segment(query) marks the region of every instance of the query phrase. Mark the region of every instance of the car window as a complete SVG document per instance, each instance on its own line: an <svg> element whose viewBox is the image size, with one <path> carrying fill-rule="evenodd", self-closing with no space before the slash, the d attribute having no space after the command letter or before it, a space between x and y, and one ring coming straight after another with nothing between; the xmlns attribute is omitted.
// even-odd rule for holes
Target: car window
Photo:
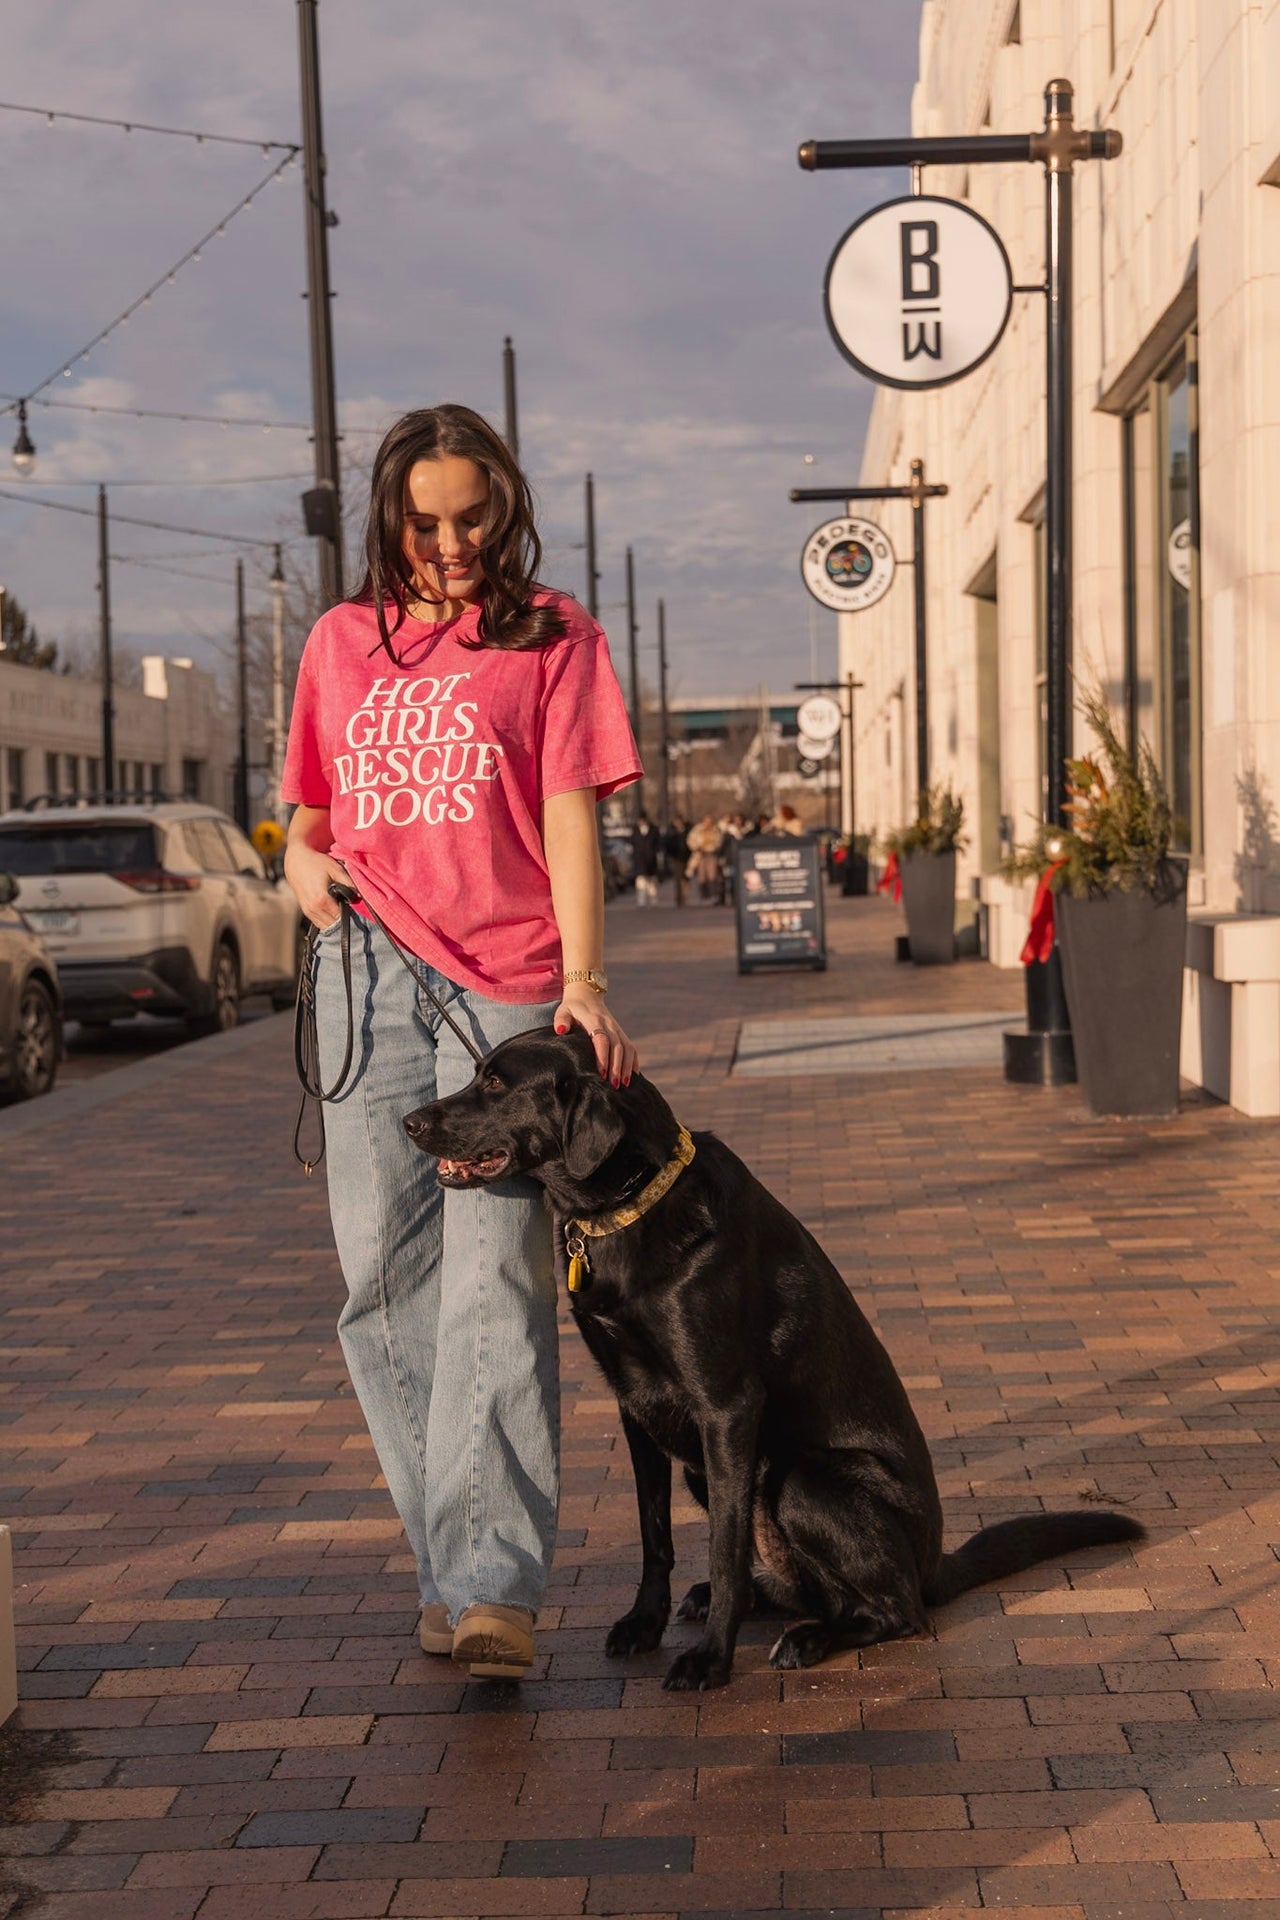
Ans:
<svg viewBox="0 0 1280 1920"><path fill-rule="evenodd" d="M0 868L22 875L99 872L106 873L142 872L158 866L154 828L147 822L89 821L0 827Z"/></svg>
<svg viewBox="0 0 1280 1920"><path fill-rule="evenodd" d="M182 827L184 837L192 848L198 863L203 870L210 873L231 874L236 872L236 864L215 820L206 817L183 820Z"/></svg>
<svg viewBox="0 0 1280 1920"><path fill-rule="evenodd" d="M259 856L247 838L230 822L223 820L216 823L217 827L230 850L233 862L233 869L238 872L250 872L260 878L265 878L265 869Z"/></svg>

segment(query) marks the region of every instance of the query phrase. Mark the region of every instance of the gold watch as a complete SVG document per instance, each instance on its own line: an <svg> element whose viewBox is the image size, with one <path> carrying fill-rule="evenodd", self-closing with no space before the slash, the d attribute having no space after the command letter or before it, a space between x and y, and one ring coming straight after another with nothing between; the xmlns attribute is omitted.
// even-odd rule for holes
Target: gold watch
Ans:
<svg viewBox="0 0 1280 1920"><path fill-rule="evenodd" d="M563 980L565 986L579 983L588 985L598 994L602 995L607 992L609 983L606 973L599 968L569 970L564 973Z"/></svg>

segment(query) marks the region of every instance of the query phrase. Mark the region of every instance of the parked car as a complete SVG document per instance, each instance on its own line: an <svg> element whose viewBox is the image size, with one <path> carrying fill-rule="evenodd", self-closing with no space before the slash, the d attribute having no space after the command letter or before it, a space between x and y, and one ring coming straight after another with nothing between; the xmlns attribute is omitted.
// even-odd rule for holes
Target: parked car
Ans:
<svg viewBox="0 0 1280 1920"><path fill-rule="evenodd" d="M52 1090L62 1050L62 1004L56 967L42 939L31 928L16 904L21 888L12 874L0 869L0 1088L21 1098L31 1098Z"/></svg>
<svg viewBox="0 0 1280 1920"><path fill-rule="evenodd" d="M55 957L67 1017L92 1027L143 1012L184 1018L194 1033L224 1031L236 1026L243 997L265 992L281 1007L292 998L300 949L300 912L288 883L271 879L258 853L229 817L199 803L154 801L79 805L37 802L0 816L0 864L21 882L24 916Z"/></svg>

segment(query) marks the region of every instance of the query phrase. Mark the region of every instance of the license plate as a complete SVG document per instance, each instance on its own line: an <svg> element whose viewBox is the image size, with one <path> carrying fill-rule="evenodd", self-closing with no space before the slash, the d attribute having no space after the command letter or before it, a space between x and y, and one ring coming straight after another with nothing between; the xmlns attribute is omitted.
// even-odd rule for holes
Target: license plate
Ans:
<svg viewBox="0 0 1280 1920"><path fill-rule="evenodd" d="M25 917L39 933L71 935L79 931L79 915L68 911L52 910L29 910Z"/></svg>

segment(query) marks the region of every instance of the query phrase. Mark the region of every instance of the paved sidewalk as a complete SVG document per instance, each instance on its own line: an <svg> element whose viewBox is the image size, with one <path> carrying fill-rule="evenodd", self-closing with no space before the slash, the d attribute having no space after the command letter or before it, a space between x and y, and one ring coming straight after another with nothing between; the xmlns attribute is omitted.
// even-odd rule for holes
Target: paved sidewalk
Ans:
<svg viewBox="0 0 1280 1920"><path fill-rule="evenodd" d="M565 1325L565 1470L561 1544L533 1678L508 1692L466 1682L415 1649L412 1577L332 1335L340 1289L321 1184L304 1182L288 1154L293 1105L287 1019L189 1050L187 1071L122 1073L117 1093L0 1131L0 1513L16 1527L23 1701L16 1740L28 1759L65 1733L5 1834L0 1920L363 1920L363 1916L824 1915L955 1920L984 1904L1025 1920L1260 1920L1280 1914L1280 1335L1279 1130L1193 1097L1174 1123L1087 1122L1074 1093L1009 1089L989 1064L867 1073L733 1071L741 1023L775 1020L780 1047L805 1017L986 1016L1019 1006L1021 981L974 962L928 972L892 965L893 908L835 901L827 973L737 976L728 912L610 910L612 995L684 1121L717 1128L815 1229L873 1316L907 1380L936 1454L951 1535L1041 1503L1111 1502L1143 1516L1149 1544L1047 1566L940 1612L934 1634L782 1677L766 1667L769 1628L748 1623L732 1687L700 1698L661 1692L665 1660L694 1630L672 1628L666 1654L607 1662L603 1629L629 1603L638 1560L633 1494L615 1408ZM704 1527L687 1503L677 1506L678 1582L703 1573Z"/></svg>

